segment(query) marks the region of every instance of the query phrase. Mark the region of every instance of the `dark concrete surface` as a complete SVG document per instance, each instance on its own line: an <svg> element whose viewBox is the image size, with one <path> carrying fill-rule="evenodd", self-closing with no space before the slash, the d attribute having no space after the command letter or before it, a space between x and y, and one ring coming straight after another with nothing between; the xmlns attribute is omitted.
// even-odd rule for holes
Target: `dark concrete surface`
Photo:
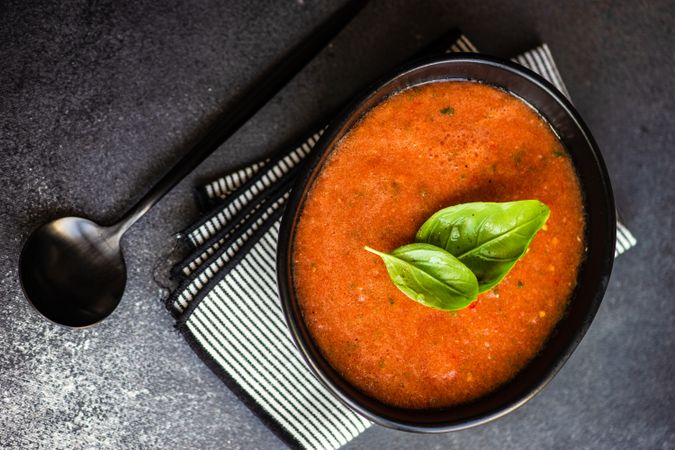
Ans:
<svg viewBox="0 0 675 450"><path fill-rule="evenodd" d="M606 298L591 329L565 368L539 396L509 416L477 429L436 436L410 435L375 426L350 444L348 448L675 448L675 259L673 255L675 151L674 1L481 1L375 1L273 101L127 234L124 244L129 271L127 290L119 309L102 325L83 331L69 331L43 321L29 307L21 294L16 267L22 241L38 223L65 213L77 213L104 222L114 219L184 151L186 145L238 92L338 6L331 1L115 1L105 0L40 2L4 0L0 3L0 444L1 448L279 448L283 444L200 362L175 331L152 278L152 268L170 236L196 218L191 188L200 182L268 154L370 78L454 24L460 26L484 51L506 57L542 40L549 43L574 100L604 151L621 214L640 242L637 247L617 260Z"/></svg>

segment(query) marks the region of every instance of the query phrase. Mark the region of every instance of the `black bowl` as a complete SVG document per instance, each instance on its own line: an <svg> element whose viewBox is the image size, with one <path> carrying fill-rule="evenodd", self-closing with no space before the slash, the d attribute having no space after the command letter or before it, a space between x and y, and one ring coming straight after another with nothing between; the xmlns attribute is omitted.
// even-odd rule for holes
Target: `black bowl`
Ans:
<svg viewBox="0 0 675 450"><path fill-rule="evenodd" d="M277 258L277 273L280 296L288 324L299 349L311 369L323 384L350 408L376 423L400 430L430 433L459 430L488 422L512 411L537 394L554 376L573 352L590 325L598 309L608 282L613 262L616 230L615 208L609 178L600 153L589 131L569 101L553 86L535 73L511 62L475 54L454 54L423 60L399 70L356 99L334 120L312 152L287 204L280 231ZM448 79L475 80L506 89L534 107L551 125L571 156L582 187L586 216L586 234L587 252L579 272L578 281L565 314L538 355L510 381L493 392L470 403L438 409L408 409L390 406L372 398L350 384L326 361L307 328L297 301L292 276L292 249L296 227L304 202L313 183L335 145L359 120L366 112L397 91L424 83Z"/></svg>

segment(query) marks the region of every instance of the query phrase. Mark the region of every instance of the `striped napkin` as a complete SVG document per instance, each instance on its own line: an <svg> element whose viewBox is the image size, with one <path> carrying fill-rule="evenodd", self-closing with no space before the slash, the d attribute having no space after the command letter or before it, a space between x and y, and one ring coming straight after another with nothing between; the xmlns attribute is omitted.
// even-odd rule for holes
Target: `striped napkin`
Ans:
<svg viewBox="0 0 675 450"><path fill-rule="evenodd" d="M310 153L323 131L320 127L309 134L288 153L256 163L218 179L199 189L201 201L209 210L201 219L178 236L190 247L190 254L172 268L172 276L180 282L167 300L167 306L177 319L177 326L194 350L205 362L268 426L291 446L312 449L337 449L367 429L371 423L341 404L312 374L294 345L285 321L278 296L275 269L276 247L282 212L302 160ZM545 44L514 58L517 62L537 72L569 96L548 48ZM621 254L636 244L635 238L622 224L618 223L616 254ZM448 43L449 51L477 52L476 48L463 35Z"/></svg>

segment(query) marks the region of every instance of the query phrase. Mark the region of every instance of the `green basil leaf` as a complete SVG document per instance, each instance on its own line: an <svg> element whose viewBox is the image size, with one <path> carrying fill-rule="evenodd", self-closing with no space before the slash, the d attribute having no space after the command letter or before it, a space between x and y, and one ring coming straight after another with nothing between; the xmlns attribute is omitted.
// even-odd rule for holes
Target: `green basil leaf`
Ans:
<svg viewBox="0 0 675 450"><path fill-rule="evenodd" d="M476 275L479 283L479 292L485 292L498 284L525 252L535 235L548 219L550 211L546 205L536 200L524 200L504 203L490 203L480 202L461 204L440 210L429 218L418 231L416 241L442 247L461 261Z"/></svg>
<svg viewBox="0 0 675 450"><path fill-rule="evenodd" d="M401 246L389 254L366 247L365 249L379 256L383 259L390 278L398 288L410 298L426 306L442 310L456 310L464 308L476 299L478 291L478 285L475 275L463 264L456 258L441 248L431 245L418 243Z"/></svg>

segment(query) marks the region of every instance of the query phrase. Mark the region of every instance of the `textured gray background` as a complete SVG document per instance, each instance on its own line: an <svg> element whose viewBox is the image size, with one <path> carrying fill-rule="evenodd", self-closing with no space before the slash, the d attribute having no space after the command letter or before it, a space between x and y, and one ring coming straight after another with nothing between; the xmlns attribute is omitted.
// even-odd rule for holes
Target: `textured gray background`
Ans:
<svg viewBox="0 0 675 450"><path fill-rule="evenodd" d="M103 222L114 218L183 152L187 144L238 92L338 6L334 2L178 0L28 2L0 0L0 392L0 448L278 448L283 444L200 362L177 333L152 280L152 266L172 234L196 218L190 189L196 184L267 154L350 94L359 85L454 24L460 26L484 51L507 57L541 40L549 43L574 100L604 152L621 212L640 244L617 261L605 300L586 338L560 374L538 397L507 417L477 429L437 436L411 435L374 427L352 442L348 448L675 448L675 323L673 235L675 158L673 146L675 1L520 1L507 5L497 1L377 1L372 4L270 104L128 233L124 243L129 271L128 289L119 308L107 322L87 331L69 331L46 323L31 311L21 295L16 269L21 242L38 223L64 213L79 213Z"/></svg>

